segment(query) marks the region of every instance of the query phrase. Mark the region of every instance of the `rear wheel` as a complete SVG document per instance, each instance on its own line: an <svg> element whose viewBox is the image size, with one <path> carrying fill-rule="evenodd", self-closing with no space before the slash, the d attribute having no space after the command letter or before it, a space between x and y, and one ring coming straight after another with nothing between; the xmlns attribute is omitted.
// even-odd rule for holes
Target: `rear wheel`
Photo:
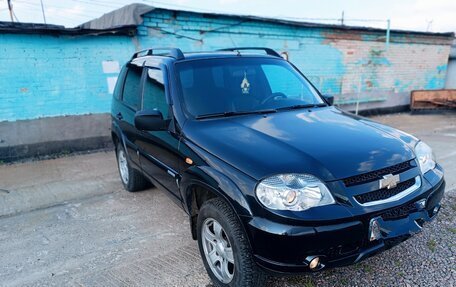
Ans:
<svg viewBox="0 0 456 287"><path fill-rule="evenodd" d="M259 286L264 286L267 277L263 271L254 262L249 243L237 217L234 212L224 201L219 198L214 198L204 203L199 212L197 225L199 249L206 269L211 279L215 286L244 286L248 287Z"/></svg>
<svg viewBox="0 0 456 287"><path fill-rule="evenodd" d="M138 171L132 168L131 167L127 159L127 155L124 149L121 144L117 144L116 151L118 167L121 180L124 187L127 191L133 192L143 190L147 188L149 184L148 180Z"/></svg>

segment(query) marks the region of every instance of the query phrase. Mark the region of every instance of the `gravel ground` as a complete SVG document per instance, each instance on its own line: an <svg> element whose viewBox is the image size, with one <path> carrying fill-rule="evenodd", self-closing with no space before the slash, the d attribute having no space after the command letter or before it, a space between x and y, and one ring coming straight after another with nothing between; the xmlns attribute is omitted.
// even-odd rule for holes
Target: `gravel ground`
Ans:
<svg viewBox="0 0 456 287"><path fill-rule="evenodd" d="M0 219L0 286L161 286L191 286L212 287L201 260L196 242L190 239L187 218L180 208L171 203L165 194L153 189L134 194L119 191L65 204ZM456 218L456 200L455 191L447 192L442 210L436 220L426 225L422 232L393 248L356 265L298 276L272 277L266 286L276 287L349 286L456 286Z"/></svg>

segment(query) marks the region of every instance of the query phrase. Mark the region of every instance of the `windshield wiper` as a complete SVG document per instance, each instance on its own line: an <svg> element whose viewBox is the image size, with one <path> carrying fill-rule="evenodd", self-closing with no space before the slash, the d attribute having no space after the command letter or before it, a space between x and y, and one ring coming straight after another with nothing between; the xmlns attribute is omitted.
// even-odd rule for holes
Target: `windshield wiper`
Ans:
<svg viewBox="0 0 456 287"><path fill-rule="evenodd" d="M195 118L198 119L214 118L221 117L228 117L240 115L259 114L273 113L277 111L276 109L264 109L266 110L248 111L232 111L216 113L205 114L196 116Z"/></svg>
<svg viewBox="0 0 456 287"><path fill-rule="evenodd" d="M292 110L296 109L311 108L321 107L328 106L324 103L319 103L321 104L301 104L289 106L285 107L277 108L277 110Z"/></svg>

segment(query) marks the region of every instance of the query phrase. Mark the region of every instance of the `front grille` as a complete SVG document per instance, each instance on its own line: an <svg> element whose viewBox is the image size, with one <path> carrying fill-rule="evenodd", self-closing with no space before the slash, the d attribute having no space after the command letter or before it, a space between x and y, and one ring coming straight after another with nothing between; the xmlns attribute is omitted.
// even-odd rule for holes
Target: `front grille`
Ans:
<svg viewBox="0 0 456 287"><path fill-rule="evenodd" d="M355 196L355 198L359 203L363 204L374 201L383 200L391 197L404 191L415 184L415 178L411 178L411 179L398 183L396 187L389 189L385 188L370 192L358 195Z"/></svg>
<svg viewBox="0 0 456 287"><path fill-rule="evenodd" d="M414 202L412 202L405 205L400 206L386 211L380 216L385 220L393 220L403 218L409 215L409 214L418 210Z"/></svg>
<svg viewBox="0 0 456 287"><path fill-rule="evenodd" d="M398 174L403 172L411 168L413 160L405 162L399 164L378 170L347 178L343 180L344 183L347 187L361 184L381 179L383 175L390 174Z"/></svg>

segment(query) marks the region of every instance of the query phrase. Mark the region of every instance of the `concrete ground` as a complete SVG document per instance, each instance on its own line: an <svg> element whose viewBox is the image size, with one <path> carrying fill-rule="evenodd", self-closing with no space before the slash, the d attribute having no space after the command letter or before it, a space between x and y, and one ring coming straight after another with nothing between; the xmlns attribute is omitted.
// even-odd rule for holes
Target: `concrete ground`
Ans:
<svg viewBox="0 0 456 287"><path fill-rule="evenodd" d="M129 193L123 190L117 175L114 152L100 152L91 154L0 166L0 286L211 286L203 266L195 241L191 240L187 215L162 192L152 189L137 193ZM456 114L442 115L417 115L399 114L377 117L373 119L394 126L421 138L434 148L438 160L446 170L447 190L443 209L437 220L427 225L422 233L392 249L356 265L303 276L273 278L268 282L270 286L456 286Z"/></svg>
<svg viewBox="0 0 456 287"><path fill-rule="evenodd" d="M447 189L452 190L456 189L456 113L451 113L436 115L429 114L419 115L399 114L394 114L381 116L371 117L371 119L387 125L389 125L414 135L425 142L432 147L438 161L443 167L446 173Z"/></svg>

